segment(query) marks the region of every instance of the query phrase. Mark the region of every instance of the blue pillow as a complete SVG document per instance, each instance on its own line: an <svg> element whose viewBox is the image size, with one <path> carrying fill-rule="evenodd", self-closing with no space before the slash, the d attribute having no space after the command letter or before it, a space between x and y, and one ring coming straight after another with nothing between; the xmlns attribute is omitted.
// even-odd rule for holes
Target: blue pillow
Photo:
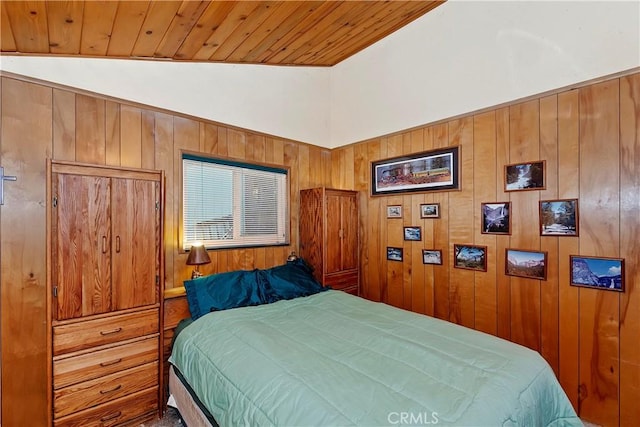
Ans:
<svg viewBox="0 0 640 427"><path fill-rule="evenodd" d="M261 271L269 286L269 290L272 301L284 299L290 299L298 297L307 296L324 291L329 289L322 286L313 276L311 266L310 268L301 257L296 260L286 264Z"/></svg>
<svg viewBox="0 0 640 427"><path fill-rule="evenodd" d="M240 270L206 276L184 282L188 304L193 321L210 312L246 306L263 304L271 301L269 285L257 270L250 271Z"/></svg>

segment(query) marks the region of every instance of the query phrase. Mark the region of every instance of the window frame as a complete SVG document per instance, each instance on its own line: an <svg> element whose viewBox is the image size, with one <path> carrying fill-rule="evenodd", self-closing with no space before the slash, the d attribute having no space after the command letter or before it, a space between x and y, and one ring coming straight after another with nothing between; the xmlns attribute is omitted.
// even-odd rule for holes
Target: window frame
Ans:
<svg viewBox="0 0 640 427"><path fill-rule="evenodd" d="M178 231L177 235L178 241L178 249L179 253L188 253L190 250L190 246L185 246L184 213L184 165L183 161L187 159L238 167L279 173L283 173L286 177L285 181L286 207L285 219L288 224L285 224L285 241L281 243L275 243L253 244L225 246L204 246L208 250L230 250L248 248L260 248L285 246L289 246L291 241L291 228L292 224L291 211L292 204L291 191L291 170L289 166L265 163L230 157L206 153L196 152L185 150L179 150L179 154L178 159L180 171L179 182L177 189L179 193ZM234 221L238 220L234 216Z"/></svg>

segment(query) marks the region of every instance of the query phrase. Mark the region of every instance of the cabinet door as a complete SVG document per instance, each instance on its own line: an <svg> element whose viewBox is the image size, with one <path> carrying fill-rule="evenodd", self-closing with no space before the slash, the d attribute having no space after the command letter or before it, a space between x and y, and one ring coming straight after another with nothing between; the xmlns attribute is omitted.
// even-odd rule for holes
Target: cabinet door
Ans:
<svg viewBox="0 0 640 427"><path fill-rule="evenodd" d="M326 197L326 274L358 268L358 225L357 200L355 194L336 193L332 193L328 191Z"/></svg>
<svg viewBox="0 0 640 427"><path fill-rule="evenodd" d="M335 193L331 193L327 191L326 196L325 219L326 223L325 234L325 274L337 273L343 269L342 255L342 235L343 237L341 208L343 197L339 194Z"/></svg>
<svg viewBox="0 0 640 427"><path fill-rule="evenodd" d="M358 208L356 195L350 195L341 198L341 223L342 237L341 241L342 265L343 270L357 269L359 267L358 262Z"/></svg>
<svg viewBox="0 0 640 427"><path fill-rule="evenodd" d="M159 272L160 212L156 208L156 201L159 201L159 182L136 179L112 178L112 283L114 308L118 310L153 304L159 301L159 296L157 279Z"/></svg>
<svg viewBox="0 0 640 427"><path fill-rule="evenodd" d="M53 263L53 277L58 297L54 297L53 314L57 320L66 319L107 312L111 310L110 267L110 178L63 174L54 174L52 184L57 205L52 209Z"/></svg>

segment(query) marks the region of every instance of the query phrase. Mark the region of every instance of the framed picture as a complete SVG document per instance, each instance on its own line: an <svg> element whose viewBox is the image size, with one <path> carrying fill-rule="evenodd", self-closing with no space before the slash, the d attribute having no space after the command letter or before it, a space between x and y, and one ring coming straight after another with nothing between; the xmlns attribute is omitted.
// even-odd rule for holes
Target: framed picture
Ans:
<svg viewBox="0 0 640 427"><path fill-rule="evenodd" d="M595 257L570 255L571 271L571 285L622 292L624 292L625 286L625 282L624 259L618 258Z"/></svg>
<svg viewBox="0 0 640 427"><path fill-rule="evenodd" d="M546 280L547 274L547 253L539 251L526 251L514 249L506 249L505 252L506 259L505 266L505 274L508 275L542 280Z"/></svg>
<svg viewBox="0 0 640 427"><path fill-rule="evenodd" d="M438 203L431 203L429 204L420 204L420 218L439 218L440 216L440 204Z"/></svg>
<svg viewBox="0 0 640 427"><path fill-rule="evenodd" d="M481 214L482 228L481 233L486 234L503 234L507 235L511 234L510 224L511 202L497 202L495 203L481 203Z"/></svg>
<svg viewBox="0 0 640 427"><path fill-rule="evenodd" d="M417 226L407 226L403 228L404 230L404 240L409 241L421 241L421 227Z"/></svg>
<svg viewBox="0 0 640 427"><path fill-rule="evenodd" d="M403 261L403 248L395 247L387 247L387 260L394 261Z"/></svg>
<svg viewBox="0 0 640 427"><path fill-rule="evenodd" d="M459 188L458 164L459 160L459 146L449 148L429 151L373 162L371 166L371 192L373 196L397 193L445 190L454 190Z"/></svg>
<svg viewBox="0 0 640 427"><path fill-rule="evenodd" d="M540 234L543 236L578 236L578 199L565 199L563 200L551 200L539 202L540 210L539 216L540 224Z"/></svg>
<svg viewBox="0 0 640 427"><path fill-rule="evenodd" d="M422 249L423 264L431 264L442 265L442 251L433 249Z"/></svg>
<svg viewBox="0 0 640 427"><path fill-rule="evenodd" d="M535 162L505 165L505 191L530 190L538 190L545 189L545 161L539 161Z"/></svg>
<svg viewBox="0 0 640 427"><path fill-rule="evenodd" d="M467 269L481 271L487 271L487 246L464 245L454 244L454 267L457 268Z"/></svg>
<svg viewBox="0 0 640 427"><path fill-rule="evenodd" d="M388 206L387 207L387 218L402 218L402 205L390 205Z"/></svg>

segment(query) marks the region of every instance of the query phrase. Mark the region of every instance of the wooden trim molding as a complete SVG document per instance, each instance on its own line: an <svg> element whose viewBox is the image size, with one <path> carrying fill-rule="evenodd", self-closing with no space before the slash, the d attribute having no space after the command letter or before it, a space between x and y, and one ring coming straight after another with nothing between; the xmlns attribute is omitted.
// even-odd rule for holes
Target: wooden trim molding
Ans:
<svg viewBox="0 0 640 427"><path fill-rule="evenodd" d="M161 405L163 412L166 410L166 404L168 397L168 384L169 364L168 360L171 354L173 338L175 334L175 330L180 320L191 317L186 297L186 291L184 287L178 287L165 289L163 295L163 304L162 352L161 361L162 365L161 370L162 374L161 385Z"/></svg>

